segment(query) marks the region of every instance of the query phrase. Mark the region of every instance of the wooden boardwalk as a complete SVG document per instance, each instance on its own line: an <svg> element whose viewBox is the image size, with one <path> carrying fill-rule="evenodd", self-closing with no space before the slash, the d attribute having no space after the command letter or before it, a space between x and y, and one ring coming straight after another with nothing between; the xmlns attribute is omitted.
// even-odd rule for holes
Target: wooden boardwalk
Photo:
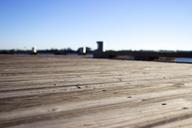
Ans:
<svg viewBox="0 0 192 128"><path fill-rule="evenodd" d="M88 128L185 128L192 127L192 64L187 64L165 63L152 62L130 61L95 59L70 56L32 56L0 55L0 128Z"/></svg>

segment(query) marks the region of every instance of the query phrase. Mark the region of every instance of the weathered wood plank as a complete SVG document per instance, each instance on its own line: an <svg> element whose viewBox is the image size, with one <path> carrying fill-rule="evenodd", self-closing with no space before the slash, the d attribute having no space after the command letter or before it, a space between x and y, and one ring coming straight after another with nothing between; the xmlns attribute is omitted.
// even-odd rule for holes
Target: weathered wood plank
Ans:
<svg viewBox="0 0 192 128"><path fill-rule="evenodd" d="M47 56L32 56L4 55L0 55L0 128L6 128L10 127L15 128L74 128L80 127L93 128L150 128L154 127L159 128L173 128L180 127L185 128L192 126L192 65L188 64L165 63L115 60L94 59L76 56L55 56L51 55Z"/></svg>

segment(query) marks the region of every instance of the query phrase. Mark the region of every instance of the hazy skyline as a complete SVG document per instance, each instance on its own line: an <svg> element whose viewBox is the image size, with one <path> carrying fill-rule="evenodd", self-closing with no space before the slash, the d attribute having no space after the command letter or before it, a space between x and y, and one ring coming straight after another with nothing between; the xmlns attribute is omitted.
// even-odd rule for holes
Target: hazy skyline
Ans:
<svg viewBox="0 0 192 128"><path fill-rule="evenodd" d="M88 46L92 48L96 48L96 41L104 41L104 45L105 49L112 49L116 50L125 49L142 49L157 50L161 49L170 50L192 50L192 0L0 0L0 49L10 49L14 48L25 49L25 48L30 49L33 45L40 49L60 48L65 48L69 47L76 49L81 46Z"/></svg>

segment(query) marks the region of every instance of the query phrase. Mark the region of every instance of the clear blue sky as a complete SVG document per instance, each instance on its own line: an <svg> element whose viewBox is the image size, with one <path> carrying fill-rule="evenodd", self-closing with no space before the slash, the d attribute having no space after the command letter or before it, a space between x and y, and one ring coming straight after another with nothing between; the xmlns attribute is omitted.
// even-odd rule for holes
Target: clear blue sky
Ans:
<svg viewBox="0 0 192 128"><path fill-rule="evenodd" d="M122 49L150 49L157 50L161 49L180 50L192 50L192 0L0 0L0 49L5 49L18 48L22 49L34 46L41 49L48 48L65 48L70 47L74 49L84 45L89 46L92 48L96 48L96 40L102 40L105 44L105 49L113 49L117 50Z"/></svg>

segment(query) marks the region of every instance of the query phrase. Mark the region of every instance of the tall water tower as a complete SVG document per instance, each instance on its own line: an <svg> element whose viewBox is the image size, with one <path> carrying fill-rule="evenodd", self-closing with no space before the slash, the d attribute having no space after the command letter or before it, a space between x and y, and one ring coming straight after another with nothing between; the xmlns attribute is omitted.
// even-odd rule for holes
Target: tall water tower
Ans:
<svg viewBox="0 0 192 128"><path fill-rule="evenodd" d="M95 58L103 58L104 57L103 46L103 41L97 41L97 48L94 53L93 56Z"/></svg>
<svg viewBox="0 0 192 128"><path fill-rule="evenodd" d="M97 52L102 53L103 51L103 41L97 41L97 47L98 45Z"/></svg>

